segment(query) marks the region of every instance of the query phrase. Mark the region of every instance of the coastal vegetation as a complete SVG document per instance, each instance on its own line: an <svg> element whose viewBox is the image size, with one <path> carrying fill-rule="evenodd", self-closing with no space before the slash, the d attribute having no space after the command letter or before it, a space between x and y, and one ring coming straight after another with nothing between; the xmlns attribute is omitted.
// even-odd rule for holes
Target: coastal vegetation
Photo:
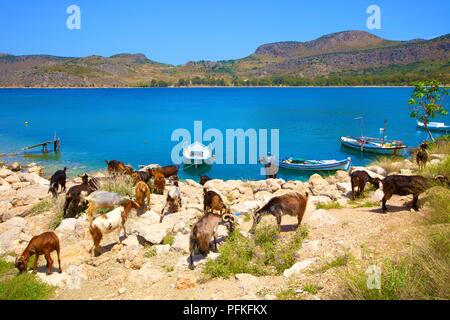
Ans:
<svg viewBox="0 0 450 320"><path fill-rule="evenodd" d="M54 292L54 288L51 286L42 282L33 274L28 273L18 274L13 264L6 261L0 258L0 300L43 300L51 298Z"/></svg>
<svg viewBox="0 0 450 320"><path fill-rule="evenodd" d="M263 275L278 274L282 274L284 270L290 268L296 261L296 253L300 248L303 241L308 236L308 231L305 226L301 226L297 231L290 235L281 236L276 226L262 225L256 228L254 238L245 237L239 231L235 231L230 235L225 243L219 248L219 255L217 259L207 261L203 272L210 277L219 277L226 278L239 273L247 273L259 276Z"/></svg>
<svg viewBox="0 0 450 320"><path fill-rule="evenodd" d="M416 82L414 84L414 90L408 103L408 104L412 106L411 117L414 118L423 123L425 128L428 133L430 140L434 140L433 136L428 126L430 121L437 116L446 116L448 113L441 101L443 97L448 95L448 88L444 87L436 80L426 80L428 81Z"/></svg>
<svg viewBox="0 0 450 320"><path fill-rule="evenodd" d="M341 297L347 299L381 299L385 300L400 299L427 299L438 300L450 298L450 195L448 187L436 186L424 194L421 201L427 208L421 223L422 227L415 231L414 239L411 250L406 254L400 255L395 258L384 258L372 259L365 263L353 260L341 275L344 290ZM430 145L430 149L434 152L438 151L447 155L444 160L434 164L428 164L421 174L430 177L438 175L450 176L450 159L448 150L450 143L448 135L439 138ZM367 268L371 265L381 266L381 287L377 289L371 289L367 287Z"/></svg>

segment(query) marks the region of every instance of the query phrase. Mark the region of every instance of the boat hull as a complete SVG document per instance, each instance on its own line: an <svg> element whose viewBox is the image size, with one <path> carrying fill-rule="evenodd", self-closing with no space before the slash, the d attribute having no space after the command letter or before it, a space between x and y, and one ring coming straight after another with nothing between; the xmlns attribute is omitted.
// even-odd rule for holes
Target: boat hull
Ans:
<svg viewBox="0 0 450 320"><path fill-rule="evenodd" d="M365 152L377 154L388 155L398 155L398 156L402 155L407 148L406 146L388 147L380 147L369 144L362 144L355 142L344 140L341 137L341 144L342 146L361 151L361 152Z"/></svg>
<svg viewBox="0 0 450 320"><path fill-rule="evenodd" d="M280 162L279 167L285 169L297 171L326 171L347 170L350 166L351 162L351 158L349 158L344 160L332 162L325 163L309 164L301 164Z"/></svg>
<svg viewBox="0 0 450 320"><path fill-rule="evenodd" d="M450 126L446 126L438 127L428 126L428 129L433 132L448 133L450 133ZM417 125L417 128L421 130L426 130L424 126L422 125Z"/></svg>

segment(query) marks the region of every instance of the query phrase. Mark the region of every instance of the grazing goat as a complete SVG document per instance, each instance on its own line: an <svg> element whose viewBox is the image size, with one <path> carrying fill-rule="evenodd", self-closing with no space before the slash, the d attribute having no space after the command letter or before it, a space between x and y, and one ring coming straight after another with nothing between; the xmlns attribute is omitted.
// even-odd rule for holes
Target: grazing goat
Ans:
<svg viewBox="0 0 450 320"><path fill-rule="evenodd" d="M168 193L167 195L166 202L164 206L161 211L160 218L160 223L161 223L164 217L164 211L168 204L169 206L169 211L172 213L176 213L181 206L181 194L178 182L178 180L175 180L170 188Z"/></svg>
<svg viewBox="0 0 450 320"><path fill-rule="evenodd" d="M160 167L155 167L151 169L148 170L148 173L152 176L154 176L154 173L157 172L162 173L165 178L167 178L173 176L178 176L179 166L171 165L168 166Z"/></svg>
<svg viewBox="0 0 450 320"><path fill-rule="evenodd" d="M443 176L436 176L434 179L416 175L416 176L391 175L387 177L381 181L382 183L384 196L382 200L382 208L383 212L387 211L386 203L394 194L403 196L413 194L413 200L412 207L415 211L419 210L417 205L418 199L420 194L424 192L428 189L434 186L441 184L448 184L448 178Z"/></svg>
<svg viewBox="0 0 450 320"><path fill-rule="evenodd" d="M62 271L61 267L60 252L60 245L58 236L53 232L45 232L37 236L34 236L30 241L20 257L16 259L15 266L21 273L27 271L29 258L33 255L35 255L35 259L33 268L33 272L36 273L39 256L43 254L45 256L47 263L47 275L52 274L53 261L51 257L51 252L56 251L58 260L58 272L61 273Z"/></svg>
<svg viewBox="0 0 450 320"><path fill-rule="evenodd" d="M358 197L362 196L364 192L365 187L368 182L372 184L375 188L379 188L380 179L376 178L372 178L366 171L358 170L359 171L354 171L350 173L351 183L352 193L352 197L353 201L355 199L355 195ZM355 194L355 188L358 187L358 190Z"/></svg>
<svg viewBox="0 0 450 320"><path fill-rule="evenodd" d="M163 194L165 189L166 181L164 176L161 172L152 170L153 181L156 195L157 194Z"/></svg>
<svg viewBox="0 0 450 320"><path fill-rule="evenodd" d="M102 253L104 250L100 247L100 243L104 235L109 233L119 228L118 237L121 244L120 231L123 229L126 238L126 231L125 224L128 218L129 213L139 207L139 204L132 200L128 200L123 206L118 207L111 211L107 213L96 218L90 225L89 230L93 240L93 246L89 251L94 257L96 252Z"/></svg>
<svg viewBox="0 0 450 320"><path fill-rule="evenodd" d="M304 197L301 193L294 192L271 198L268 203L258 210L253 214L253 224L250 230L251 233L253 233L255 229L257 224L261 221L263 215L269 213L276 217L277 222L278 230L281 230L281 225L282 215L287 214L294 216L297 216L298 223L296 227L297 229L300 225L306 209L308 198L308 192Z"/></svg>
<svg viewBox="0 0 450 320"><path fill-rule="evenodd" d="M71 203L73 209L78 209L80 202L84 202L84 198L88 195L95 190L93 185L89 183L89 179L86 173L82 178L82 184L73 186L67 191L65 198L65 202L63 212L64 218L67 218L67 209Z"/></svg>
<svg viewBox="0 0 450 320"><path fill-rule="evenodd" d="M419 168L419 170L420 170L424 169L428 161L429 156L428 151L428 146L426 143L422 143L418 149L416 155L416 161Z"/></svg>
<svg viewBox="0 0 450 320"><path fill-rule="evenodd" d="M145 205L145 200L147 200L147 207L149 210L150 206L150 199L151 193L150 188L147 183L143 181L139 181L136 186L135 191L136 198L136 202L142 207Z"/></svg>
<svg viewBox="0 0 450 320"><path fill-rule="evenodd" d="M208 211L213 212L215 210L219 211L220 214L227 213L231 213L230 209L227 207L219 194L212 190L207 191L204 187L204 213L207 213Z"/></svg>
<svg viewBox="0 0 450 320"><path fill-rule="evenodd" d="M205 257L209 253L210 249L210 241L212 237L214 240L214 248L217 252L217 242L216 235L217 229L219 225L225 225L230 232L233 231L234 225L234 217L230 214L219 215L212 213L207 213L200 218L193 226L190 235L189 247L190 253L190 258L189 267L191 270L194 269L193 257L196 249Z"/></svg>
<svg viewBox="0 0 450 320"><path fill-rule="evenodd" d="M87 214L90 222L92 222L94 214L98 209L102 208L113 209L118 206L126 202L130 198L125 197L113 192L103 191L102 190L93 192L88 196L84 198L89 202L88 205Z"/></svg>
<svg viewBox="0 0 450 320"><path fill-rule="evenodd" d="M140 181L144 181L142 182L148 183L151 177L151 176L148 172L144 171L136 171L131 174L132 180L134 185L138 183Z"/></svg>
<svg viewBox="0 0 450 320"><path fill-rule="evenodd" d="M66 191L66 185L65 187L66 181L66 168L65 166L63 170L57 170L51 177L50 182L50 186L48 192L52 192L53 197L57 197L57 192L60 186L62 191Z"/></svg>
<svg viewBox="0 0 450 320"><path fill-rule="evenodd" d="M109 174L127 174L131 175L133 173L133 169L129 166L125 165L123 162L115 160L109 160L111 161L106 160L105 161L107 165L107 169Z"/></svg>
<svg viewBox="0 0 450 320"><path fill-rule="evenodd" d="M200 178L200 182L199 180L200 185L204 186L204 184L208 181L212 179L210 177L206 175L202 175Z"/></svg>

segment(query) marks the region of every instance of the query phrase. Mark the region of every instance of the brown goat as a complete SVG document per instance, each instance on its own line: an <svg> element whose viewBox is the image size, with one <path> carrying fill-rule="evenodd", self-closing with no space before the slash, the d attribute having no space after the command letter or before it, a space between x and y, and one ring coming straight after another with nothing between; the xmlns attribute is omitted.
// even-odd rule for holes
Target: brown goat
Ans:
<svg viewBox="0 0 450 320"><path fill-rule="evenodd" d="M128 218L129 213L133 210L135 210L139 207L138 203L132 200L128 200L123 206L118 207L111 211L105 214L98 217L90 224L89 231L92 237L93 241L93 247L88 251L94 255L98 252L100 253L104 251L103 250L100 245L100 243L104 235L118 229L118 237L119 243L121 242L120 235L120 231L123 230L126 237L126 231L125 224Z"/></svg>
<svg viewBox="0 0 450 320"><path fill-rule="evenodd" d="M428 147L426 143L422 143L418 149L416 155L416 162L420 170L424 169L428 161L429 156L428 151Z"/></svg>
<svg viewBox="0 0 450 320"><path fill-rule="evenodd" d="M417 204L419 195L428 189L434 186L441 184L448 184L448 179L443 176L437 176L433 179L417 175L415 176L391 175L382 180L384 196L382 200L382 208L383 212L387 211L386 203L394 194L403 196L413 194L413 200L412 207L415 211L419 211Z"/></svg>
<svg viewBox="0 0 450 320"><path fill-rule="evenodd" d="M136 186L135 191L136 198L136 202L142 207L145 205L145 201L147 198L147 209L151 208L150 207L150 200L151 192L149 186L143 181L139 181Z"/></svg>
<svg viewBox="0 0 450 320"><path fill-rule="evenodd" d="M276 217L278 229L281 230L281 225L282 215L287 214L294 216L297 216L298 223L296 227L297 229L300 225L306 209L308 198L308 192L304 197L301 193L294 192L271 198L268 203L258 210L253 214L253 224L250 230L251 233L253 233L255 229L257 224L261 221L263 215L269 213Z"/></svg>
<svg viewBox="0 0 450 320"><path fill-rule="evenodd" d="M133 184L135 184L140 181L142 181L146 183L148 183L151 177L151 176L148 172L144 171L136 171L131 174Z"/></svg>
<svg viewBox="0 0 450 320"><path fill-rule="evenodd" d="M206 189L204 189L204 213L207 213L207 211L212 212L215 210L219 211L220 214L227 213L231 213L229 208L227 207L219 194L212 190L206 191Z"/></svg>
<svg viewBox="0 0 450 320"><path fill-rule="evenodd" d="M59 239L57 235L53 232L45 232L41 234L32 238L20 257L16 259L15 266L21 272L27 271L29 258L33 255L35 255L35 259L33 268L33 272L36 273L39 256L43 254L45 256L47 263L47 275L52 274L53 261L51 257L51 252L56 251L58 260L58 272L61 273L60 248Z"/></svg>
<svg viewBox="0 0 450 320"><path fill-rule="evenodd" d="M203 186L204 186L204 184L208 181L212 179L210 177L206 175L202 175L200 178L199 184Z"/></svg>
<svg viewBox="0 0 450 320"><path fill-rule="evenodd" d="M154 177L154 173L157 172L162 173L165 178L167 178L171 176L176 176L178 175L179 167L174 165L168 165L170 166L157 167L148 170L148 173L152 176Z"/></svg>
<svg viewBox="0 0 450 320"><path fill-rule="evenodd" d="M163 194L165 189L166 181L164 176L161 172L152 170L152 175L154 180L153 184L154 182L155 193L158 194Z"/></svg>
<svg viewBox="0 0 450 320"><path fill-rule="evenodd" d="M357 195L359 197L363 195L365 187L368 182L372 184L375 188L379 188L380 179L376 178L372 178L366 171L359 170L357 171L353 171L350 175L351 180L352 196L353 201ZM358 190L355 195L355 193L355 188L358 187Z"/></svg>
<svg viewBox="0 0 450 320"><path fill-rule="evenodd" d="M108 173L111 174L127 174L131 175L133 173L133 169L129 166L125 165L123 162L115 160L109 160L111 161L106 160L105 161L107 165Z"/></svg>
<svg viewBox="0 0 450 320"><path fill-rule="evenodd" d="M207 213L200 218L193 226L191 231L189 244L190 248L190 258L189 267L191 270L194 269L193 259L194 253L196 249L204 256L208 254L210 250L210 241L212 237L214 240L214 248L217 252L217 242L216 235L217 229L219 225L226 225L229 231L233 231L234 217L230 214L219 215L212 213Z"/></svg>

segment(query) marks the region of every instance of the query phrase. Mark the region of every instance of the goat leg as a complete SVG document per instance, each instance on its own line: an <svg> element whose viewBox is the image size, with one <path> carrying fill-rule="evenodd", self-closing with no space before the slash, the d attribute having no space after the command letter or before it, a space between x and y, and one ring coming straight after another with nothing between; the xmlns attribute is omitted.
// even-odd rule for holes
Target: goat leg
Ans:
<svg viewBox="0 0 450 320"><path fill-rule="evenodd" d="M45 257L47 261L47 273L45 274L50 275L52 273L53 261L51 257L50 252L49 253L48 251L44 253Z"/></svg>
<svg viewBox="0 0 450 320"><path fill-rule="evenodd" d="M61 273L62 273L61 263L60 256L60 250L59 246L56 250L57 254L58 264L58 272Z"/></svg>
<svg viewBox="0 0 450 320"><path fill-rule="evenodd" d="M417 204L418 200L419 195L418 197L418 195L413 195L413 200L412 207L415 211L419 211Z"/></svg>
<svg viewBox="0 0 450 320"><path fill-rule="evenodd" d="M217 252L218 251L217 246L217 239L215 235L213 235L214 246L214 250L216 250L213 252Z"/></svg>
<svg viewBox="0 0 450 320"><path fill-rule="evenodd" d="M36 253L35 255L35 259L33 269L33 273L37 273L37 267L39 256L40 255ZM27 268L29 267L27 266L26 266Z"/></svg>

